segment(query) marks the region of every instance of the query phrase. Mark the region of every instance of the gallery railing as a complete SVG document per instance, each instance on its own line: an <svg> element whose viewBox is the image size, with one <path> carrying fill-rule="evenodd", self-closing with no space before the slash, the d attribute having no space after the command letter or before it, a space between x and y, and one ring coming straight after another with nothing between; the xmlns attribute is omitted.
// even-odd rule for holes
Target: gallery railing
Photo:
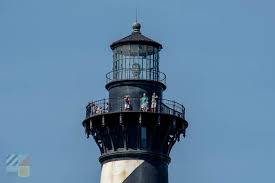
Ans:
<svg viewBox="0 0 275 183"><path fill-rule="evenodd" d="M141 99L139 98L111 98L109 99L103 99L96 101L90 102L86 107L86 118L88 118L97 115L106 113L119 112L152 112L168 114L176 116L185 119L185 107L181 104L177 103L177 102L165 99L160 99L156 100L155 104L152 104L151 100L149 98L148 103L142 104Z"/></svg>
<svg viewBox="0 0 275 183"><path fill-rule="evenodd" d="M166 75L163 73L158 71L138 69L122 69L120 70L115 70L110 72L106 74L106 82L107 84L114 81L123 80L145 80L156 81L166 84Z"/></svg>

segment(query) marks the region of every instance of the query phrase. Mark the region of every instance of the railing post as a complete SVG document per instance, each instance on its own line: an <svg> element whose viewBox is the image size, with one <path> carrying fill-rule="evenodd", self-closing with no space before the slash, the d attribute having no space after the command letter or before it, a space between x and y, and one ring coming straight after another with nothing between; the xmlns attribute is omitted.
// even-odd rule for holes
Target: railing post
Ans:
<svg viewBox="0 0 275 183"><path fill-rule="evenodd" d="M89 106L90 108L89 103L86 107L86 118L88 118L90 114L89 113Z"/></svg>
<svg viewBox="0 0 275 183"><path fill-rule="evenodd" d="M121 112L123 108L123 103L124 99L121 100L122 99L117 99L120 100L120 110Z"/></svg>
<svg viewBox="0 0 275 183"><path fill-rule="evenodd" d="M139 125L143 124L142 123L142 116L140 112L139 114Z"/></svg>
<svg viewBox="0 0 275 183"><path fill-rule="evenodd" d="M106 113L106 100L105 102L106 99L104 97L103 109L103 113Z"/></svg>
<svg viewBox="0 0 275 183"><path fill-rule="evenodd" d="M157 107L158 109L157 108L158 111L156 112L161 113L161 99L160 98L156 101L158 101L157 103Z"/></svg>
<svg viewBox="0 0 275 183"><path fill-rule="evenodd" d="M173 114L175 117L175 101L173 101Z"/></svg>
<svg viewBox="0 0 275 183"><path fill-rule="evenodd" d="M92 130L93 126L92 120L89 121L90 126L90 130Z"/></svg>
<svg viewBox="0 0 275 183"><path fill-rule="evenodd" d="M123 125L122 113L120 113L119 117L119 121L120 125Z"/></svg>
<svg viewBox="0 0 275 183"><path fill-rule="evenodd" d="M102 117L102 127L105 127L105 118L103 114Z"/></svg>

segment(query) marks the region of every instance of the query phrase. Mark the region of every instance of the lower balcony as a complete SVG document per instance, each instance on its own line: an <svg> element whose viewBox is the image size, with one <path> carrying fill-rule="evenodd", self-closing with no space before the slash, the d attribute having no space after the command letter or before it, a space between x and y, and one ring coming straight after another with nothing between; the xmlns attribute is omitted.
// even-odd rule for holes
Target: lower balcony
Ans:
<svg viewBox="0 0 275 183"><path fill-rule="evenodd" d="M169 162L169 155L172 148L176 142L180 140L180 135L185 136L185 132L188 125L187 121L185 119L185 110L184 106L174 101L163 99L158 99L154 100L147 98L130 98L128 95L123 98L113 98L94 101L89 103L86 108L86 119L82 122L88 139L90 135L92 135L101 152L101 156L100 161L103 162L113 158L117 159L121 158L125 158L125 153L129 156L144 156L149 157L153 154L158 154L160 159L165 159Z"/></svg>

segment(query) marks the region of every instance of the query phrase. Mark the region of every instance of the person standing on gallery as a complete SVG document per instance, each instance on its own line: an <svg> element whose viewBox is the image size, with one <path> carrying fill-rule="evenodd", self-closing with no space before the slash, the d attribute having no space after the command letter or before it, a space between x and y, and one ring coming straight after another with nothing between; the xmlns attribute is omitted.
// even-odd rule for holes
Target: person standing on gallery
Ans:
<svg viewBox="0 0 275 183"><path fill-rule="evenodd" d="M146 93L144 93L142 98L140 100L140 108L142 112L147 112L148 110L148 96L147 98Z"/></svg>
<svg viewBox="0 0 275 183"><path fill-rule="evenodd" d="M151 105L151 110L152 112L156 112L157 105L157 101L158 97L155 92L154 92L152 96Z"/></svg>

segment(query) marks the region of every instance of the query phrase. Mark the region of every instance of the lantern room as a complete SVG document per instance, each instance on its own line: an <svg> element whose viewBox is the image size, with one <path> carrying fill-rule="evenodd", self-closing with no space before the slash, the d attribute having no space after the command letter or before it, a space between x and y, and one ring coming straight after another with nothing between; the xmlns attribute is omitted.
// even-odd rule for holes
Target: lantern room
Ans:
<svg viewBox="0 0 275 183"><path fill-rule="evenodd" d="M110 46L113 52L113 66L112 71L107 74L107 83L109 82L121 80L142 80L165 81L165 75L159 71L159 52L162 48L162 45L148 38L141 34L140 30L141 26L139 23L135 22L132 26L132 32L130 35L115 42Z"/></svg>

